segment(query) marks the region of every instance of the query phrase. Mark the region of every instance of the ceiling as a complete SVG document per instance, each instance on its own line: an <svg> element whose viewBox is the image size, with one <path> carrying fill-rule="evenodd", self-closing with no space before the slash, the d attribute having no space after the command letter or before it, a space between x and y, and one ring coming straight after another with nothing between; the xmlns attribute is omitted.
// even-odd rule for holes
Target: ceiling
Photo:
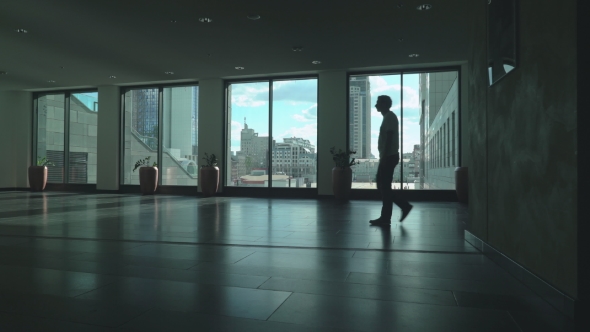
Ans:
<svg viewBox="0 0 590 332"><path fill-rule="evenodd" d="M311 73L330 70L372 68L413 68L466 61L468 42L469 0L402 0L398 1L306 0L210 0L199 1L111 0L3 0L0 4L0 73L0 90L40 90L91 87L102 85L129 85L156 82L177 82L219 77L223 79ZM432 4L432 9L420 12L416 7L424 3ZM199 23L201 17L211 17L212 23ZM247 19L248 14L261 15L259 20ZM303 47L302 52L293 52L294 45ZM17 33L15 29L26 29L29 33ZM407 56L418 52L417 59ZM318 66L311 63L315 60L322 61ZM239 65L245 70L235 70Z"/></svg>

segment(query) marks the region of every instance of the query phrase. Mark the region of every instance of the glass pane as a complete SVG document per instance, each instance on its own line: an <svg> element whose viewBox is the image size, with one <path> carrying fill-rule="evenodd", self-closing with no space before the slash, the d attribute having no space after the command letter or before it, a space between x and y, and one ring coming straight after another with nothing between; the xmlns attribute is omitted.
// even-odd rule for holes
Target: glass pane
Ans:
<svg viewBox="0 0 590 332"><path fill-rule="evenodd" d="M458 149L455 145L458 141L455 118L458 108L458 74L455 70L450 72L422 73L418 74L404 75L404 148L413 147L414 152L409 158L407 185L411 189L455 189L454 172L456 164ZM409 98L414 86L419 90L417 108L412 104L406 104L406 90Z"/></svg>
<svg viewBox="0 0 590 332"><path fill-rule="evenodd" d="M228 86L228 121L227 126L228 134L226 166L226 186L263 187L268 187L268 152L269 130L269 82L257 82L255 83L236 83Z"/></svg>
<svg viewBox="0 0 590 332"><path fill-rule="evenodd" d="M64 127L65 111L64 107L65 99L65 94L48 94L38 97L37 102L37 116L38 120L37 143L37 156L38 162L44 158L54 165L47 165L48 169L48 183L64 183Z"/></svg>
<svg viewBox="0 0 590 332"><path fill-rule="evenodd" d="M161 166L162 185L198 185L197 152L197 125L198 103L198 86L188 86L184 87L163 88L163 120L162 127L163 133L162 144L162 168Z"/></svg>
<svg viewBox="0 0 590 332"><path fill-rule="evenodd" d="M88 92L71 94L70 101L70 115L69 124L70 128L69 153L69 183L96 183L97 169L97 128L98 106L98 92Z"/></svg>
<svg viewBox="0 0 590 332"><path fill-rule="evenodd" d="M309 188L317 187L317 79L281 81L273 82L273 101L272 127L273 137L271 157L272 161L272 186L276 187Z"/></svg>
<svg viewBox="0 0 590 332"><path fill-rule="evenodd" d="M125 93L124 113L124 143L122 176L123 184L139 184L139 170L133 171L134 165L138 160L150 157L150 165L157 161L158 147L158 106L159 100L157 87L152 89L140 89L130 90Z"/></svg>
<svg viewBox="0 0 590 332"><path fill-rule="evenodd" d="M353 178L352 189L376 189L376 177L379 161L378 139L380 127L384 117L375 107L379 95L388 95L392 100L391 110L398 118L399 123L401 107L400 101L401 93L401 75L374 75L372 76L351 76L349 90L349 149L356 151L355 158L361 163L353 167ZM400 190L400 165L394 169L394 180L392 187ZM398 126L398 143L401 136L401 127Z"/></svg>

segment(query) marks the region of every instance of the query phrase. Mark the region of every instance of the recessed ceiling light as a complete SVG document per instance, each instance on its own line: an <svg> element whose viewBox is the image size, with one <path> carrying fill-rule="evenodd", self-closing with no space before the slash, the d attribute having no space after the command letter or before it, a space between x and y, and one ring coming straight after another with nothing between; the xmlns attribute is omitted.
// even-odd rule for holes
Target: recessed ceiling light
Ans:
<svg viewBox="0 0 590 332"><path fill-rule="evenodd" d="M26 33L29 32L25 29L15 29L15 32L20 33Z"/></svg>
<svg viewBox="0 0 590 332"><path fill-rule="evenodd" d="M171 22L169 23L177 23L178 21L173 19L169 21Z"/></svg>
<svg viewBox="0 0 590 332"><path fill-rule="evenodd" d="M432 8L432 5L430 4L422 4L417 7L417 10L428 10Z"/></svg>
<svg viewBox="0 0 590 332"><path fill-rule="evenodd" d="M316 61L312 61L312 64L317 65L317 64L321 64L321 61L320 61L314 60Z"/></svg>
<svg viewBox="0 0 590 332"><path fill-rule="evenodd" d="M249 14L248 13L247 18L251 20L256 20L260 19L260 15L256 14Z"/></svg>
<svg viewBox="0 0 590 332"><path fill-rule="evenodd" d="M0 75L6 75L9 74L5 71L0 71Z"/></svg>
<svg viewBox="0 0 590 332"><path fill-rule="evenodd" d="M237 70L243 70L246 68L238 66L234 68Z"/></svg>
<svg viewBox="0 0 590 332"><path fill-rule="evenodd" d="M59 66L60 69L64 69L66 67L62 66Z"/></svg>
<svg viewBox="0 0 590 332"><path fill-rule="evenodd" d="M172 75L175 73L171 71L166 71L165 74L168 75Z"/></svg>
<svg viewBox="0 0 590 332"><path fill-rule="evenodd" d="M404 40L404 38L398 38L399 43L400 42L403 42Z"/></svg>
<svg viewBox="0 0 590 332"><path fill-rule="evenodd" d="M404 5L405 4L397 4L397 8L402 8Z"/></svg>
<svg viewBox="0 0 590 332"><path fill-rule="evenodd" d="M203 23L208 23L212 22L212 19L207 17L202 17L198 19L200 20L199 21Z"/></svg>
<svg viewBox="0 0 590 332"><path fill-rule="evenodd" d="M409 57L414 58L419 57L419 54L409 54Z"/></svg>
<svg viewBox="0 0 590 332"><path fill-rule="evenodd" d="M112 75L108 77L111 79L115 79L117 77L113 75Z"/></svg>
<svg viewBox="0 0 590 332"><path fill-rule="evenodd" d="M292 46L292 51L297 52L301 52L303 48L304 47L298 46L294 46L293 48Z"/></svg>
<svg viewBox="0 0 590 332"><path fill-rule="evenodd" d="M51 83L55 83L57 81L53 80L48 80L47 82Z"/></svg>

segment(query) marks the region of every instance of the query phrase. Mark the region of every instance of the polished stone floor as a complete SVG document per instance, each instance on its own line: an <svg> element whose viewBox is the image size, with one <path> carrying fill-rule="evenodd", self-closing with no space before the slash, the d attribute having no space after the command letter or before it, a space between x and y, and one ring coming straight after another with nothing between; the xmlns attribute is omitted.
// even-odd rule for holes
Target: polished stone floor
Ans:
<svg viewBox="0 0 590 332"><path fill-rule="evenodd" d="M355 201L340 204L330 200L276 199L214 197L208 198L107 194L0 192L0 331L408 331L562 331L571 329L571 322L530 290L464 241L463 233L468 217L466 208L456 203L415 203L415 208L403 224L395 222L388 228L370 227L367 220L379 217L380 203L376 201Z"/></svg>

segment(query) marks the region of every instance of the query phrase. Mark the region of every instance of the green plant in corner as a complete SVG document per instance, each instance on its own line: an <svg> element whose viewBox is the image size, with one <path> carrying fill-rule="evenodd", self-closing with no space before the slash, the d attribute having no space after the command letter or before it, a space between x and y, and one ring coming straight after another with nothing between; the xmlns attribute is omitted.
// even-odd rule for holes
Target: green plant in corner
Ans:
<svg viewBox="0 0 590 332"><path fill-rule="evenodd" d="M202 167L216 167L218 163L218 160L214 154L209 155L208 153L205 153L205 156L201 159L205 159L206 163L206 165L202 165Z"/></svg>
<svg viewBox="0 0 590 332"><path fill-rule="evenodd" d="M55 164L49 161L46 157L42 157L37 159L37 166L55 166Z"/></svg>
<svg viewBox="0 0 590 332"><path fill-rule="evenodd" d="M151 157L149 155L148 157L138 160L135 164L135 168L134 166L133 172L138 168L142 166L149 166L149 161ZM157 167L157 163L155 162L154 161L151 167Z"/></svg>
<svg viewBox="0 0 590 332"><path fill-rule="evenodd" d="M330 148L330 153L331 153L333 157L333 161L335 162L335 166L342 169L353 166L360 163L359 161L355 161L355 158L350 159L352 158L349 157L357 152L346 149L348 150L344 151L340 149L339 148L337 152L335 147L331 147L333 148Z"/></svg>

